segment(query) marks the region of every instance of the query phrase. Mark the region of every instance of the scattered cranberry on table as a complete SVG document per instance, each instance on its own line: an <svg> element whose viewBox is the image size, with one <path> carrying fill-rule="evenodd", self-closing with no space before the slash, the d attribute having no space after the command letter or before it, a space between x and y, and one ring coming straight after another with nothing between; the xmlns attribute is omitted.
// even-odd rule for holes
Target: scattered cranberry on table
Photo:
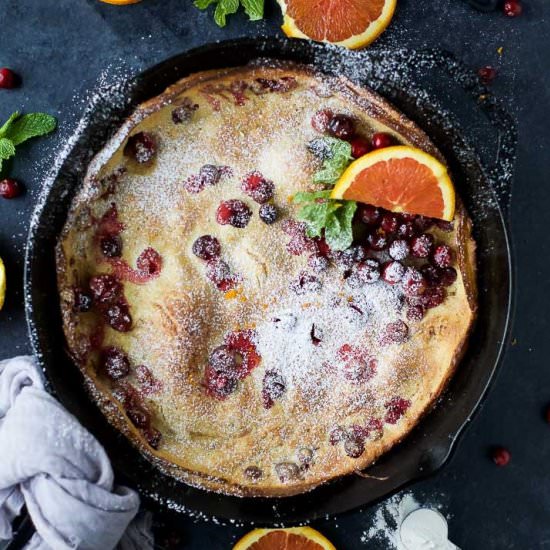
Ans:
<svg viewBox="0 0 550 550"><path fill-rule="evenodd" d="M510 462L511 456L510 452L506 449L502 447L494 447L491 451L491 458L495 464L502 467L507 465Z"/></svg>
<svg viewBox="0 0 550 550"><path fill-rule="evenodd" d="M387 133L379 132L381 133L376 133L372 136L371 143L373 149L379 149L388 147L394 145L394 140L392 136Z"/></svg>
<svg viewBox="0 0 550 550"><path fill-rule="evenodd" d="M16 180L11 178L7 178L0 181L0 196L6 199L12 199L17 197L22 194L24 189L22 185Z"/></svg>
<svg viewBox="0 0 550 550"><path fill-rule="evenodd" d="M478 69L477 73L480 80L482 84L487 85L491 84L497 76L497 72L495 68L490 66L485 66Z"/></svg>
<svg viewBox="0 0 550 550"><path fill-rule="evenodd" d="M550 424L550 404L546 407L545 414L545 418L548 424Z"/></svg>
<svg viewBox="0 0 550 550"><path fill-rule="evenodd" d="M518 0L506 0L503 5L503 10L505 15L509 17L516 17L522 14L523 8L522 3Z"/></svg>
<svg viewBox="0 0 550 550"><path fill-rule="evenodd" d="M0 89L11 89L17 86L18 80L17 75L10 69L5 67L0 69Z"/></svg>

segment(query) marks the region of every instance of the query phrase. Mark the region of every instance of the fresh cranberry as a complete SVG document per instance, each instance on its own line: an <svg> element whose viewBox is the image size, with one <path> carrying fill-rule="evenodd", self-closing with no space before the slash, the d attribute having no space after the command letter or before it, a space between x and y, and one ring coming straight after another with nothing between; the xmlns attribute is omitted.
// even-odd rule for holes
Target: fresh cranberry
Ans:
<svg viewBox="0 0 550 550"><path fill-rule="evenodd" d="M358 263L352 270L351 274L347 279L347 283L353 288L358 288L366 284L372 284L379 280L380 276L380 265L378 261L374 259L368 259L363 262Z"/></svg>
<svg viewBox="0 0 550 550"><path fill-rule="evenodd" d="M317 252L323 257L327 257L331 254L331 250L326 241L324 237L320 237L322 238L317 238L315 239L315 243L317 248Z"/></svg>
<svg viewBox="0 0 550 550"><path fill-rule="evenodd" d="M106 274L101 274L91 278L89 284L89 285L94 301L101 303L109 303L115 300L122 292L122 286L119 280L112 275Z"/></svg>
<svg viewBox="0 0 550 550"><path fill-rule="evenodd" d="M316 276L309 274L305 272L301 272L296 280L292 281L290 285L291 290L298 295L302 295L309 292L319 292L322 286L322 284Z"/></svg>
<svg viewBox="0 0 550 550"><path fill-rule="evenodd" d="M365 448L364 439L355 435L348 435L344 442L344 450L347 456L351 458L359 458L364 452Z"/></svg>
<svg viewBox="0 0 550 550"><path fill-rule="evenodd" d="M5 67L0 69L0 89L11 89L16 87L18 79L15 73L10 69Z"/></svg>
<svg viewBox="0 0 550 550"><path fill-rule="evenodd" d="M389 244L389 240L388 236L384 230L378 229L370 232L367 236L367 242L371 249L375 251L381 251L386 249Z"/></svg>
<svg viewBox="0 0 550 550"><path fill-rule="evenodd" d="M410 247L408 243L405 239L398 239L393 241L389 248L389 254L392 259L396 260L401 261L407 258L410 253Z"/></svg>
<svg viewBox="0 0 550 550"><path fill-rule="evenodd" d="M139 132L129 137L124 149L124 155L133 158L137 163L144 164L150 162L156 154L157 147L155 139L152 134L145 132Z"/></svg>
<svg viewBox="0 0 550 550"><path fill-rule="evenodd" d="M448 267L441 270L440 280L441 284L445 287L451 286L456 281L457 277L457 270L452 267Z"/></svg>
<svg viewBox="0 0 550 550"><path fill-rule="evenodd" d="M216 212L216 219L219 224L224 225L229 224L236 228L244 228L249 223L252 213L248 206L242 201L236 199L232 199L221 202Z"/></svg>
<svg viewBox="0 0 550 550"><path fill-rule="evenodd" d="M368 251L367 247L366 247L362 245L354 245L348 249L350 252L352 256L354 262L362 262L366 260L367 259Z"/></svg>
<svg viewBox="0 0 550 550"><path fill-rule="evenodd" d="M319 254L312 254L308 259L308 267L316 273L320 273L324 272L328 269L329 265L329 260L325 257Z"/></svg>
<svg viewBox="0 0 550 550"><path fill-rule="evenodd" d="M144 429L148 427L150 422L150 415L143 407L136 403L133 403L127 410L126 408L126 413L131 422L137 427L141 429Z"/></svg>
<svg viewBox="0 0 550 550"><path fill-rule="evenodd" d="M489 66L485 66L478 69L477 73L480 80L482 84L487 85L491 84L496 77L497 73L496 68Z"/></svg>
<svg viewBox="0 0 550 550"><path fill-rule="evenodd" d="M104 256L111 258L120 257L122 254L122 240L119 235L103 236L100 241L100 249Z"/></svg>
<svg viewBox="0 0 550 550"><path fill-rule="evenodd" d="M390 323L386 326L381 339L381 343L384 345L388 345L394 343L401 343L405 342L408 338L409 332L409 328L406 323L398 319L397 321Z"/></svg>
<svg viewBox="0 0 550 550"><path fill-rule="evenodd" d="M522 14L523 9L522 5L519 0L506 0L503 5L503 10L505 15L509 17L516 17Z"/></svg>
<svg viewBox="0 0 550 550"><path fill-rule="evenodd" d="M363 204L359 206L359 217L362 222L368 226L373 228L377 226L380 222L382 215L380 209L371 205Z"/></svg>
<svg viewBox="0 0 550 550"><path fill-rule="evenodd" d="M386 212L382 217L381 224L380 222L380 227L389 234L393 234L397 231L399 224L399 216L392 212Z"/></svg>
<svg viewBox="0 0 550 550"><path fill-rule="evenodd" d="M340 269L347 270L353 266L355 262L354 255L353 251L349 248L341 251L334 251L331 253L331 257L334 262Z"/></svg>
<svg viewBox="0 0 550 550"><path fill-rule="evenodd" d="M273 182L267 179L261 174L256 171L246 175L241 184L242 191L249 196L256 202L260 204L264 204L272 198L274 193L274 186Z"/></svg>
<svg viewBox="0 0 550 550"><path fill-rule="evenodd" d="M426 280L420 271L413 267L408 267L403 276L402 283L402 287L403 291L406 295L413 296L417 296L422 294L425 290L427 286Z"/></svg>
<svg viewBox="0 0 550 550"><path fill-rule="evenodd" d="M420 269L420 270L426 281L429 286L437 286L442 284L442 270L436 267L429 264L424 264Z"/></svg>
<svg viewBox="0 0 550 550"><path fill-rule="evenodd" d="M174 124L179 124L190 121L194 112L200 107L196 104L187 97L185 97L180 105L173 109L171 114L172 116L172 120Z"/></svg>
<svg viewBox="0 0 550 550"><path fill-rule="evenodd" d="M262 399L264 408L269 409L274 405L274 401L282 397L286 390L286 384L284 378L278 373L274 371L267 371L264 376L262 384Z"/></svg>
<svg viewBox="0 0 550 550"><path fill-rule="evenodd" d="M425 232L431 228L434 224L434 220L431 218L426 217L418 215L420 216L414 216L414 220L413 222L416 228L420 233Z"/></svg>
<svg viewBox="0 0 550 550"><path fill-rule="evenodd" d="M438 306L444 302L446 295L446 290L440 287L430 287L425 290L422 296L422 303L427 309L433 308Z"/></svg>
<svg viewBox="0 0 550 550"><path fill-rule="evenodd" d="M400 223L396 230L396 234L398 238L411 239L416 233L417 229L413 222L403 222L405 223Z"/></svg>
<svg viewBox="0 0 550 550"><path fill-rule="evenodd" d="M117 380L126 376L130 373L130 363L128 357L123 351L116 347L108 347L101 351L100 363L102 372L112 380Z"/></svg>
<svg viewBox="0 0 550 550"><path fill-rule="evenodd" d="M387 261L382 267L382 279L386 282L393 285L398 283L403 278L405 271L405 267L398 261Z"/></svg>
<svg viewBox="0 0 550 550"><path fill-rule="evenodd" d="M511 453L505 448L498 446L491 449L491 458L495 464L502 467L507 465L510 461L511 457Z"/></svg>
<svg viewBox="0 0 550 550"><path fill-rule="evenodd" d="M425 310L423 306L419 304L415 304L417 305L410 305L407 310L406 315L408 320L415 321L419 321L423 318L425 314Z"/></svg>
<svg viewBox="0 0 550 550"><path fill-rule="evenodd" d="M332 117L329 122L327 128L327 132L334 137L345 140L348 140L352 138L355 132L355 122L353 118L347 115L337 114Z"/></svg>
<svg viewBox="0 0 550 550"><path fill-rule="evenodd" d="M332 111L327 109L323 109L316 112L313 116L311 120L311 124L313 128L317 131L321 133L325 133L327 131L328 125L333 116L334 116Z"/></svg>
<svg viewBox="0 0 550 550"><path fill-rule="evenodd" d="M273 224L277 220L278 214L277 208L272 204L262 204L259 209L259 217L265 224L269 225Z"/></svg>
<svg viewBox="0 0 550 550"><path fill-rule="evenodd" d="M143 435L150 446L155 450L159 448L162 437L162 435L159 430L151 426L149 426L142 430Z"/></svg>
<svg viewBox="0 0 550 550"><path fill-rule="evenodd" d="M11 178L7 178L0 181L0 196L6 199L12 199L17 197L22 194L24 189L22 185L16 180Z"/></svg>
<svg viewBox="0 0 550 550"><path fill-rule="evenodd" d="M439 245L435 248L432 259L434 264L438 267L443 268L449 267L453 260L453 253L451 248L447 245Z"/></svg>
<svg viewBox="0 0 550 550"><path fill-rule="evenodd" d="M161 382L155 378L149 368L144 365L138 365L135 369L136 375L140 385L142 393L147 396L152 395L160 391L162 387Z"/></svg>
<svg viewBox="0 0 550 550"><path fill-rule="evenodd" d="M194 255L203 260L207 261L219 256L221 251L221 247L218 239L210 235L203 235L195 240L192 246L192 251Z"/></svg>
<svg viewBox="0 0 550 550"><path fill-rule="evenodd" d="M240 380L249 375L259 364L261 360L261 356L257 353L256 342L257 337L255 331L248 329L247 330L235 331L230 333L225 337L224 342L227 347L236 354L238 369L237 375Z"/></svg>
<svg viewBox="0 0 550 550"><path fill-rule="evenodd" d="M393 145L395 140L390 134L381 132L382 133L376 133L372 136L371 140L372 148L377 149L385 148Z"/></svg>
<svg viewBox="0 0 550 550"><path fill-rule="evenodd" d="M412 404L409 400L398 397L394 397L385 403L386 412L385 421L390 424L396 424L399 419L403 416L410 406Z"/></svg>
<svg viewBox="0 0 550 550"><path fill-rule="evenodd" d="M313 252L316 250L316 246L315 241L309 238L305 235L297 235L291 238L291 240L287 243L286 248L289 253L293 255L300 255L306 252Z"/></svg>
<svg viewBox="0 0 550 550"><path fill-rule="evenodd" d="M433 249L434 245L434 239L432 235L428 233L423 233L422 235L416 236L411 239L411 252L414 257L419 258L427 258L431 253Z"/></svg>
<svg viewBox="0 0 550 550"><path fill-rule="evenodd" d="M73 289L73 308L76 312L81 313L88 312L92 308L93 301L92 297L90 293L78 287Z"/></svg>
<svg viewBox="0 0 550 550"><path fill-rule="evenodd" d="M132 324L132 318L130 314L128 305L124 300L120 300L111 304L110 304L104 312L104 315L107 322L113 329L119 332L127 332L131 330Z"/></svg>
<svg viewBox="0 0 550 550"><path fill-rule="evenodd" d="M369 142L364 137L358 136L351 141L352 151L352 156L357 159L365 155L371 150L371 146Z"/></svg>
<svg viewBox="0 0 550 550"><path fill-rule="evenodd" d="M203 384L206 390L207 394L218 399L224 399L237 390L237 380L233 377L229 377L225 374L216 370L208 365L205 370L205 374Z"/></svg>
<svg viewBox="0 0 550 550"><path fill-rule="evenodd" d="M154 248L148 247L139 255L136 261L136 266L139 271L143 273L152 278L156 277L160 274L162 267L162 258L158 252Z"/></svg>
<svg viewBox="0 0 550 550"><path fill-rule="evenodd" d="M219 290L228 290L228 288L224 288L227 281L234 281L234 278L231 272L229 265L224 261L218 258L214 258L208 262L206 271L206 275L208 279L215 283Z"/></svg>

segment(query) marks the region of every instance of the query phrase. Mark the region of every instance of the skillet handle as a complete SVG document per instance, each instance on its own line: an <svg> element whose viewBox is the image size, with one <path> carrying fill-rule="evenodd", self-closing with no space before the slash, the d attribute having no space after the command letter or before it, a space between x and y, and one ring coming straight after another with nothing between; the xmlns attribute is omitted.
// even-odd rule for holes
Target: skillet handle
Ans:
<svg viewBox="0 0 550 550"><path fill-rule="evenodd" d="M26 507L23 507L20 514L16 519L14 523L14 533L13 537L4 550L23 550L30 540L36 531Z"/></svg>

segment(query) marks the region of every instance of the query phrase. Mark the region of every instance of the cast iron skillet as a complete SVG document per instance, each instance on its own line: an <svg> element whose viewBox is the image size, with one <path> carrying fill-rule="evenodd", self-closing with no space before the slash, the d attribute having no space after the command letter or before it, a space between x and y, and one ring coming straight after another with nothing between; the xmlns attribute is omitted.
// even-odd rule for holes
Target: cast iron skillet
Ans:
<svg viewBox="0 0 550 550"><path fill-rule="evenodd" d="M461 84L477 93L475 83L451 57L441 52L410 52L398 50L371 50L361 53L344 53L333 48L297 41L271 39L242 39L203 47L172 58L141 74L124 90L117 89L96 102L88 112L82 132L47 185L32 222L26 257L25 284L26 310L32 345L45 372L49 389L105 446L121 483L136 487L146 499L152 499L162 507L265 524L302 522L330 514L340 513L382 498L412 481L434 472L444 464L458 435L469 420L489 385L509 332L512 296L512 274L510 248L503 216L490 182L498 178L501 185L509 183L514 144L514 125L494 100L486 111L499 133L501 144L498 164L487 171L452 119L425 95L420 95L406 72L393 82L384 67L389 65L408 71L415 65L429 64L439 72L443 69L463 79ZM369 476L351 475L306 494L282 499L246 499L219 495L190 487L161 473L112 428L87 395L79 372L65 352L55 275L54 247L70 205L90 159L137 104L158 94L177 79L199 70L242 65L260 57L268 57L315 64L323 70L346 75L377 90L426 130L447 159L459 192L472 216L479 253L479 315L467 352L447 390L434 409L405 440L365 472Z"/></svg>

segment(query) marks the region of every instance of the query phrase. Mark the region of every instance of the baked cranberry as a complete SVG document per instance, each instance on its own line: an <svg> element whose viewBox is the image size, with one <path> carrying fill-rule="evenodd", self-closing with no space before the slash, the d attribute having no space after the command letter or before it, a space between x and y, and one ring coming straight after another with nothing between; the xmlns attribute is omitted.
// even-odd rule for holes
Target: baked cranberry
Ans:
<svg viewBox="0 0 550 550"><path fill-rule="evenodd" d="M434 239L432 235L428 233L423 233L422 235L416 236L411 239L411 252L414 257L419 258L427 258L431 253L433 249L434 245Z"/></svg>
<svg viewBox="0 0 550 550"><path fill-rule="evenodd" d="M358 288L366 284L372 284L379 280L380 276L380 265L378 261L374 259L368 259L363 262L358 263L352 270L351 274L347 279L347 283L353 288Z"/></svg>
<svg viewBox="0 0 550 550"><path fill-rule="evenodd" d="M457 270L452 267L448 267L441 270L440 280L440 284L445 287L451 286L456 281L457 277Z"/></svg>
<svg viewBox="0 0 550 550"><path fill-rule="evenodd" d="M311 120L311 124L313 128L317 131L321 133L325 133L327 131L328 125L333 116L334 116L332 111L327 109L323 109L316 112L313 116Z"/></svg>
<svg viewBox="0 0 550 550"><path fill-rule="evenodd" d="M347 115L337 114L332 117L329 122L327 128L327 132L334 137L344 140L349 140L354 136L355 130L355 122L353 118Z"/></svg>
<svg viewBox="0 0 550 550"><path fill-rule="evenodd" d="M396 232L399 225L399 216L392 212L386 212L382 217L381 224L380 222L380 227L389 234L393 234Z"/></svg>
<svg viewBox="0 0 550 550"><path fill-rule="evenodd" d="M22 194L24 189L22 185L16 180L11 178L7 178L0 181L0 196L6 199L12 199Z"/></svg>
<svg viewBox="0 0 550 550"><path fill-rule="evenodd" d="M322 342L323 334L322 330L314 324L313 323L310 332L310 336L312 344L316 346L320 344Z"/></svg>
<svg viewBox="0 0 550 550"><path fill-rule="evenodd" d="M121 257L122 253L122 240L119 235L103 236L100 241L100 248L103 255L109 258Z"/></svg>
<svg viewBox="0 0 550 550"><path fill-rule="evenodd" d="M136 261L136 266L139 271L143 273L152 278L157 276L160 274L162 267L162 258L158 252L154 248L148 247L139 255Z"/></svg>
<svg viewBox="0 0 550 550"><path fill-rule="evenodd" d="M218 239L210 235L203 235L195 240L192 246L192 251L194 255L203 260L207 261L219 256L221 251L221 247Z"/></svg>
<svg viewBox="0 0 550 550"><path fill-rule="evenodd" d="M300 479L302 476L301 471L298 465L292 462L283 462L275 465L275 471L280 482L285 483Z"/></svg>
<svg viewBox="0 0 550 550"><path fill-rule="evenodd" d="M398 239L393 241L389 248L389 254L392 259L396 260L401 261L407 258L410 253L410 247L408 243L405 239Z"/></svg>
<svg viewBox="0 0 550 550"><path fill-rule="evenodd" d="M453 260L453 253L451 248L447 245L438 245L434 250L432 259L434 264L438 267L443 268L449 267Z"/></svg>
<svg viewBox="0 0 550 550"><path fill-rule="evenodd" d="M354 252L349 248L341 251L334 251L331 253L331 257L334 262L340 269L347 270L353 266L355 262L354 256Z"/></svg>
<svg viewBox="0 0 550 550"><path fill-rule="evenodd" d="M160 446L161 438L162 440L162 435L159 430L151 426L149 426L142 430L143 435L150 446L151 447L156 450Z"/></svg>
<svg viewBox="0 0 550 550"><path fill-rule="evenodd" d="M429 264L424 264L420 269L420 270L429 286L437 286L442 284L442 270L436 267Z"/></svg>
<svg viewBox="0 0 550 550"><path fill-rule="evenodd" d="M519 0L506 0L503 5L503 11L506 16L511 17L516 17L522 14L523 10L522 5Z"/></svg>
<svg viewBox="0 0 550 550"><path fill-rule="evenodd" d="M263 473L261 469L255 466L248 466L244 471L244 476L250 480L254 482L258 481L263 477Z"/></svg>
<svg viewBox="0 0 550 550"><path fill-rule="evenodd" d="M141 429L144 429L148 427L150 422L150 416L148 412L142 407L138 403L133 403L127 410L126 408L126 413L131 422L137 427Z"/></svg>
<svg viewBox="0 0 550 550"><path fill-rule="evenodd" d="M425 310L423 306L419 304L415 304L417 305L410 305L407 310L406 315L408 320L415 321L419 321L423 318L425 314Z"/></svg>
<svg viewBox="0 0 550 550"><path fill-rule="evenodd" d="M200 169L198 174L198 178L200 183L201 188L209 186L213 186L220 182L222 174L220 167L210 164L204 164Z"/></svg>
<svg viewBox="0 0 550 550"><path fill-rule="evenodd" d="M386 282L393 285L401 281L405 273L405 267L398 261L387 261L382 267L382 279Z"/></svg>
<svg viewBox="0 0 550 550"><path fill-rule="evenodd" d="M122 286L119 280L112 275L106 274L103 274L92 277L90 280L89 285L94 301L101 303L109 303L115 300L122 292Z"/></svg>
<svg viewBox="0 0 550 550"><path fill-rule="evenodd" d="M218 258L214 258L208 262L206 272L207 278L213 282L219 287L224 281L232 280L233 278L229 265L224 261Z"/></svg>
<svg viewBox="0 0 550 550"><path fill-rule="evenodd" d="M286 390L286 384L284 378L278 373L274 371L267 371L264 376L262 384L262 399L264 408L269 409L274 405L274 401L282 397Z"/></svg>
<svg viewBox="0 0 550 550"><path fill-rule="evenodd" d="M422 294L425 290L427 286L426 280L420 271L413 267L408 267L403 275L402 284L402 288L404 293L409 296L417 296Z"/></svg>
<svg viewBox="0 0 550 550"><path fill-rule="evenodd" d="M205 370L205 375L203 383L207 393L209 395L219 399L224 399L237 390L237 380L233 377L229 377L222 372L217 371L208 365Z"/></svg>
<svg viewBox="0 0 550 550"><path fill-rule="evenodd" d="M15 73L10 69L5 67L0 69L0 89L11 89L16 87L18 79Z"/></svg>
<svg viewBox="0 0 550 550"><path fill-rule="evenodd" d="M505 448L498 446L491 448L491 457L494 463L499 466L506 466L510 461L511 457L511 453Z"/></svg>
<svg viewBox="0 0 550 550"><path fill-rule="evenodd" d="M346 431L340 426L336 426L338 427L333 428L330 433L329 436L329 440L330 444L334 446L343 440L346 434Z"/></svg>
<svg viewBox="0 0 550 550"><path fill-rule="evenodd" d="M221 345L214 349L209 356L209 365L218 372L222 373L230 377L236 378L238 369L242 363L242 356L231 349L226 345Z"/></svg>
<svg viewBox="0 0 550 550"><path fill-rule="evenodd" d="M256 202L260 204L264 204L272 198L274 193L274 186L273 182L265 178L263 175L256 171L254 171L246 175L241 184L242 191L249 196Z"/></svg>
<svg viewBox="0 0 550 550"><path fill-rule="evenodd" d="M290 285L291 290L298 295L302 295L309 292L319 292L322 286L322 284L316 276L309 274L305 272L301 272L296 280L292 281Z"/></svg>
<svg viewBox="0 0 550 550"><path fill-rule="evenodd" d="M431 287L427 288L422 296L422 303L425 307L429 309L434 308L438 306L443 303L446 297L446 292L444 288L440 287Z"/></svg>
<svg viewBox="0 0 550 550"><path fill-rule="evenodd" d="M389 239L387 233L379 228L368 233L367 238L367 242L370 248L375 251L380 251L384 250L388 247L389 243Z"/></svg>
<svg viewBox="0 0 550 550"><path fill-rule="evenodd" d="M397 321L390 323L386 326L382 336L381 343L385 345L396 343L401 343L405 342L408 338L409 332L409 328L406 323L401 320L397 320Z"/></svg>
<svg viewBox="0 0 550 550"><path fill-rule="evenodd" d="M316 273L320 273L324 272L328 269L329 265L329 260L325 257L319 254L312 254L308 259L308 267Z"/></svg>
<svg viewBox="0 0 550 550"><path fill-rule="evenodd" d="M178 124L190 121L194 112L199 108L198 104L193 103L189 97L184 97L181 104L173 109L171 114L173 123Z"/></svg>
<svg viewBox="0 0 550 550"><path fill-rule="evenodd" d="M126 376L130 373L130 363L128 357L123 351L116 347L109 347L102 350L100 358L100 365L103 373L112 380L117 380Z"/></svg>
<svg viewBox="0 0 550 550"><path fill-rule="evenodd" d="M347 435L344 444L344 450L347 456L351 458L358 458L364 453L365 447L364 442L362 438L355 435Z"/></svg>
<svg viewBox="0 0 550 550"><path fill-rule="evenodd" d="M81 313L88 312L92 308L93 301L92 297L90 293L78 287L73 289L73 308L76 312Z"/></svg>
<svg viewBox="0 0 550 550"><path fill-rule="evenodd" d="M377 360L369 356L365 353L359 351L353 354L353 356L346 361L343 369L345 378L353 382L360 383L368 382L376 373L378 365Z"/></svg>
<svg viewBox="0 0 550 550"><path fill-rule="evenodd" d="M352 156L357 159L365 155L371 150L371 146L369 142L364 137L358 136L351 141L352 151Z"/></svg>
<svg viewBox="0 0 550 550"><path fill-rule="evenodd" d="M259 209L259 217L265 224L269 225L273 224L277 220L278 214L277 208L272 204L262 204Z"/></svg>
<svg viewBox="0 0 550 550"><path fill-rule="evenodd" d="M149 368L144 365L138 365L135 369L136 374L137 378L140 383L141 390L143 394L147 396L152 395L160 391L162 387L161 382L155 378Z"/></svg>
<svg viewBox="0 0 550 550"><path fill-rule="evenodd" d="M373 149L379 149L388 147L394 144L394 138L390 134L381 132L382 133L376 133L372 136L371 143Z"/></svg>
<svg viewBox="0 0 550 550"><path fill-rule="evenodd" d="M156 142L152 134L145 132L139 132L129 137L124 149L124 155L133 158L137 163L144 164L150 162L156 154L157 147Z"/></svg>
<svg viewBox="0 0 550 550"><path fill-rule="evenodd" d="M409 400L398 397L394 397L385 403L386 412L385 421L390 424L396 424L399 419L406 413L411 404Z"/></svg>
<svg viewBox="0 0 550 550"><path fill-rule="evenodd" d="M358 209L359 218L362 222L370 227L376 227L380 222L382 215L380 209L371 205L363 204L359 206L359 211Z"/></svg>
<svg viewBox="0 0 550 550"><path fill-rule="evenodd" d="M224 225L229 224L236 228L244 228L249 223L252 213L248 206L242 201L236 199L232 199L221 202L216 212L216 219L219 224Z"/></svg>
<svg viewBox="0 0 550 550"><path fill-rule="evenodd" d="M477 73L480 80L482 84L487 85L491 84L496 77L497 73L496 68L489 66L485 66L478 69Z"/></svg>
<svg viewBox="0 0 550 550"><path fill-rule="evenodd" d="M398 225L396 232L397 238L410 239L415 235L417 230L413 222L403 222Z"/></svg>
<svg viewBox="0 0 550 550"><path fill-rule="evenodd" d="M108 324L115 330L119 332L127 332L131 330L132 324L132 318L130 314L128 305L124 300L120 300L111 304L104 310L104 316Z"/></svg>

